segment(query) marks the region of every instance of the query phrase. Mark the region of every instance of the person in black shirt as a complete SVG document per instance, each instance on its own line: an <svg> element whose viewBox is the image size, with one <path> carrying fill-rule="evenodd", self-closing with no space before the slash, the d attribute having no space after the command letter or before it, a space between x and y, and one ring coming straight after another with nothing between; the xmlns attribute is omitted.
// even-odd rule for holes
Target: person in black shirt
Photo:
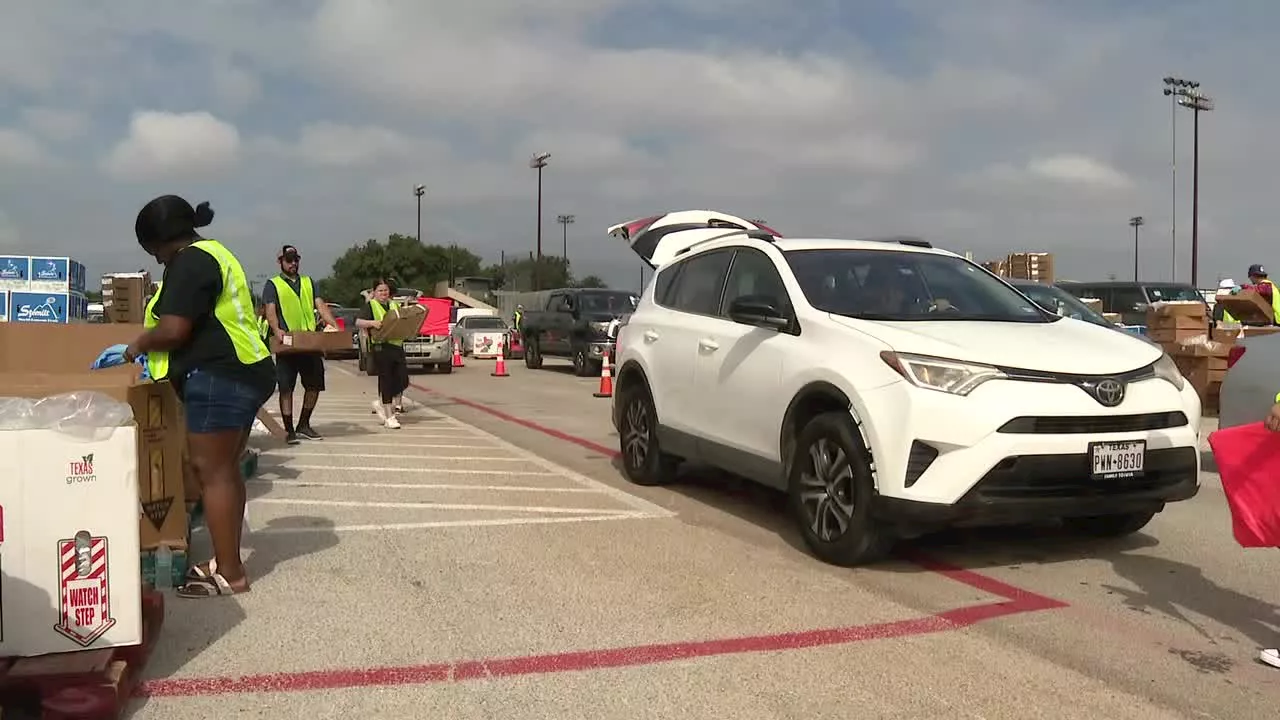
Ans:
<svg viewBox="0 0 1280 720"><path fill-rule="evenodd" d="M256 413L275 390L275 365L257 330L250 292L240 263L220 242L203 239L195 230L211 223L214 213L206 202L193 209L185 199L170 195L154 199L139 212L134 229L140 245L165 266L160 295L154 307L155 323L126 348L127 361L145 353L154 379L169 379L184 406L191 466L200 484L206 521L215 557L206 564L193 566L178 596L201 598L245 592L250 588L239 550L247 492L239 466Z"/></svg>
<svg viewBox="0 0 1280 720"><path fill-rule="evenodd" d="M377 372L380 401L373 401L373 410L388 429L400 429L401 425L396 417L396 412L403 412L403 392L409 387L409 376L403 347L400 343L376 342L371 341L372 359ZM356 319L356 327L367 330L375 330L381 327L381 317L390 307L391 286L386 280L380 280L375 285L372 298L360 309ZM381 311L375 314L375 306Z"/></svg>

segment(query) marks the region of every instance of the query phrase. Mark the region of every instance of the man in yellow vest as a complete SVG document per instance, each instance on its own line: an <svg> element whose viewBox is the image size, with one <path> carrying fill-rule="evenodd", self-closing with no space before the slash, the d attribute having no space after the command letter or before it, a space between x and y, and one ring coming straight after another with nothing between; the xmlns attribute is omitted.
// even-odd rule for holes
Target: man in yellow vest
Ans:
<svg viewBox="0 0 1280 720"><path fill-rule="evenodd" d="M1262 264L1254 264L1249 267L1248 273L1250 283L1259 294L1273 306L1273 324L1280 324L1280 294L1277 290L1275 283L1269 280L1267 271Z"/></svg>
<svg viewBox="0 0 1280 720"><path fill-rule="evenodd" d="M300 274L300 253L294 245L284 245L278 254L278 262L281 272L265 284L263 298L266 318L273 336L282 342L286 333L313 331L317 329L317 312L327 325L337 328L338 324L324 299L316 295L313 280L308 276ZM315 440L322 438L311 426L310 421L320 393L325 390L325 371L323 353L286 353L276 355L279 405L289 444L297 444L300 437ZM293 393L299 377L304 390L303 405L295 428L293 417Z"/></svg>

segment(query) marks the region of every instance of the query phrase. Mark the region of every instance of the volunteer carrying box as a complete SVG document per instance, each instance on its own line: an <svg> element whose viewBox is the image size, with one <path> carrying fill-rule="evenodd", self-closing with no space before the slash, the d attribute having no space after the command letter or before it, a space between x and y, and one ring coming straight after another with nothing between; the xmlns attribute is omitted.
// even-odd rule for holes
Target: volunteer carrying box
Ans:
<svg viewBox="0 0 1280 720"><path fill-rule="evenodd" d="M96 393L79 392L42 399L36 403L52 410L23 415L22 407L30 408L33 402L0 395L0 421L10 427L25 425L33 427L0 430L0 549L0 656L26 656L141 644L142 620L137 503L138 484L135 428L128 405ZM51 417L71 418L56 426L37 420ZM100 421L91 414L115 418Z"/></svg>
<svg viewBox="0 0 1280 720"><path fill-rule="evenodd" d="M270 351L275 354L302 353L317 353L349 350L351 346L351 337L350 333L338 331L315 331L313 332L291 332L285 333L284 342L273 336L270 340Z"/></svg>
<svg viewBox="0 0 1280 720"><path fill-rule="evenodd" d="M382 319L380 328L373 330L370 334L373 340L378 341L400 340L401 341L416 338L421 334L421 328L428 314L428 309L424 306L416 304L411 304L388 310Z"/></svg>

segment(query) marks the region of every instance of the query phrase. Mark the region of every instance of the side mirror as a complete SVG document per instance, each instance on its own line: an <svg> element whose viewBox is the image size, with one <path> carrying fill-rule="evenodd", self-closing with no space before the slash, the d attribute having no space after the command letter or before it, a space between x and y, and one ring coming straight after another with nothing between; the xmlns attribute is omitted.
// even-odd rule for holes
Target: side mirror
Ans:
<svg viewBox="0 0 1280 720"><path fill-rule="evenodd" d="M791 320L777 306L776 302L771 298L763 296L743 296L732 301L728 310L729 318L738 323L777 330L787 329L791 324Z"/></svg>

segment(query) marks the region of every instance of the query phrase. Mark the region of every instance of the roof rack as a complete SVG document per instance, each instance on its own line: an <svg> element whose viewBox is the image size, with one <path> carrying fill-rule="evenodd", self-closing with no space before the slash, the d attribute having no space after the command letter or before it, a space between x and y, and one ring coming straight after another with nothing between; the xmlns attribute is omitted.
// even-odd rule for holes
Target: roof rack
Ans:
<svg viewBox="0 0 1280 720"><path fill-rule="evenodd" d="M745 235L749 238L773 243L777 238L772 233L758 228L748 229L730 221L713 218L705 223L672 226L674 232L697 229L725 229L730 231L724 234L711 237L694 243L674 253L674 256L680 256L703 244L739 235Z"/></svg>
<svg viewBox="0 0 1280 720"><path fill-rule="evenodd" d="M863 238L864 241L875 242L895 243L907 246L932 249L933 245L928 241L920 238L908 236L886 236L880 237Z"/></svg>

